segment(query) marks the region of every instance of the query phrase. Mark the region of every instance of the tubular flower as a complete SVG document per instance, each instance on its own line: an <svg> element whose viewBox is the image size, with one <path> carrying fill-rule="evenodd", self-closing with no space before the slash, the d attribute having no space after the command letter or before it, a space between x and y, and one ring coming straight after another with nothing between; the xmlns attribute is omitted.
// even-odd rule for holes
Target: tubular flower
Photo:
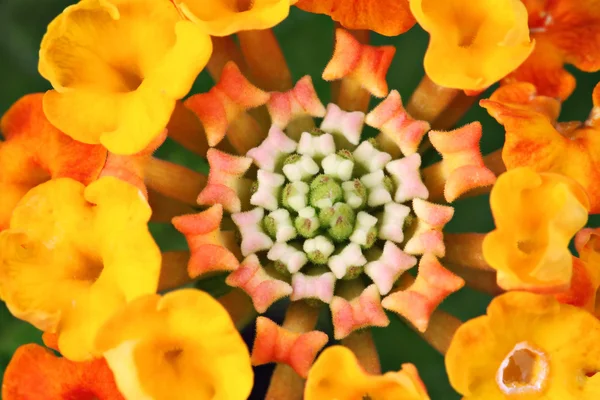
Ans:
<svg viewBox="0 0 600 400"><path fill-rule="evenodd" d="M445 359L446 366L451 385L468 400L518 399L522 398L552 400L575 399L596 399L600 393L600 375L590 376L600 369L600 322L593 316L585 311L569 305L560 304L554 297L522 292L510 292L495 298L487 308L487 315L478 317L463 324L454 335Z"/></svg>
<svg viewBox="0 0 600 400"><path fill-rule="evenodd" d="M113 374L104 359L99 359L83 362L75 362L55 356L51 351L35 344L27 344L18 348L14 354L6 370L2 387L2 398L6 400L68 399L120 400L124 398L118 390L115 383Z"/></svg>
<svg viewBox="0 0 600 400"><path fill-rule="evenodd" d="M0 119L0 131L5 140L0 143L0 231L8 227L13 209L28 190L52 178L68 177L87 184L97 178L104 165L107 153L102 146L84 144L71 139L48 122L42 110L42 93L23 96Z"/></svg>
<svg viewBox="0 0 600 400"><path fill-rule="evenodd" d="M451 2L440 0L410 0L410 8L418 22L430 35L430 42L424 60L425 71L430 78L440 86L475 91L481 91L498 81L512 71L524 61L533 50L534 44L530 39L527 27L527 10L520 0L489 0L473 2L464 0Z"/></svg>
<svg viewBox="0 0 600 400"><path fill-rule="evenodd" d="M38 186L27 193L13 212L10 228L0 233L0 296L14 315L29 322L43 331L57 333L60 353L75 361L88 359L95 355L93 341L97 330L108 317L127 302L141 295L156 292L161 258L160 253L149 232L147 226L151 211L145 199L137 188L112 177L104 177L87 186L68 178L55 179Z"/></svg>
<svg viewBox="0 0 600 400"><path fill-rule="evenodd" d="M383 375L370 375L363 370L355 356L351 350L342 346L333 346L326 349L319 357L309 372L305 392L305 400L336 399L341 400L372 399L429 400L429 397L414 365L410 364L402 364L401 370L397 372L389 372Z"/></svg>
<svg viewBox="0 0 600 400"><path fill-rule="evenodd" d="M596 116L599 95L595 97L595 106L588 121L583 124L579 122L558 122L553 118L555 114L545 106L540 108L540 104L550 105L553 101L557 108L556 101L543 96L535 97L535 91L531 85L520 84L502 87L488 100L481 100L481 104L506 129L506 140L502 152L502 159L508 170L526 165L538 172L550 172L562 174L575 180L585 188L591 204L590 213L600 213L600 136ZM532 99L524 104L524 98ZM508 96L510 90L513 94Z"/></svg>
<svg viewBox="0 0 600 400"><path fill-rule="evenodd" d="M528 168L517 168L500 176L491 193L490 202L496 225L496 229L487 235L483 243L483 255L488 264L498 271L498 284L505 289L524 289L543 292L558 292L568 288L572 274L572 257L568 248L568 244L577 231L586 224L589 204L584 190L574 181L559 174L545 173L537 173Z"/></svg>
<svg viewBox="0 0 600 400"><path fill-rule="evenodd" d="M177 99L185 96L199 73L208 61L212 47L210 37L189 21L183 21L172 3L162 0L84 0L67 8L50 24L41 44L39 71L54 87L44 95L44 111L50 122L71 137L85 143L102 144L112 152L122 154L133 154L142 150L166 128Z"/></svg>
<svg viewBox="0 0 600 400"><path fill-rule="evenodd" d="M149 295L138 298L116 313L101 329L96 340L97 348L102 352L114 374L118 387L127 399L153 399L157 400L176 399L247 399L252 387L253 374L248 350L225 309L207 293L192 289L184 289L169 293L162 297L158 295ZM234 385L230 380L232 376L235 380Z"/></svg>
<svg viewBox="0 0 600 400"><path fill-rule="evenodd" d="M409 30L416 22L409 8L409 0L357 0L353 1L335 0L299 0L295 5L299 8L309 12L329 15L333 20L338 22L344 27L348 29L368 29L387 36L396 36Z"/></svg>
<svg viewBox="0 0 600 400"><path fill-rule="evenodd" d="M578 1L562 0L550 1L522 0L529 14L529 28L531 36L536 42L534 51L520 67L515 71L505 78L504 82L524 81L534 84L541 95L557 98L563 100L570 96L576 85L575 78L564 68L564 64L571 64L584 71L591 72L600 70L600 3L596 0L582 0Z"/></svg>
<svg viewBox="0 0 600 400"><path fill-rule="evenodd" d="M227 36L240 31L251 30L260 30L270 28L278 24L288 16L290 7L290 0L176 0L172 0L184 16L196 24L204 31L212 36Z"/></svg>

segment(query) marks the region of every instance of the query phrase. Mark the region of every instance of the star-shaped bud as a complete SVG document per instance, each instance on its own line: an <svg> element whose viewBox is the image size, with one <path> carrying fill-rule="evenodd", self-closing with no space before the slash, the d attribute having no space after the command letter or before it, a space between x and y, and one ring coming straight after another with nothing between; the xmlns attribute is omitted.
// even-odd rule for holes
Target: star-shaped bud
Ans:
<svg viewBox="0 0 600 400"><path fill-rule="evenodd" d="M200 193L197 199L197 203L201 205L208 205L221 204L225 210L231 213L240 212L242 208L242 197L247 201L247 193L243 191L250 183L247 179L243 178L244 173L248 170L252 163L251 158L235 156L210 148L207 153L207 159L210 166L207 185Z"/></svg>
<svg viewBox="0 0 600 400"><path fill-rule="evenodd" d="M406 157L417 152L419 145L430 126L428 122L414 119L407 113L403 106L401 97L397 90L392 90L384 101L374 108L366 117L365 121L368 125L381 131L379 138L385 141L389 141L395 144ZM398 152L390 148L390 153L397 154Z"/></svg>
<svg viewBox="0 0 600 400"><path fill-rule="evenodd" d="M242 237L241 246L241 252L244 257L262 250L267 250L272 247L273 242L269 236L262 230L262 220L264 216L264 209L258 207L249 211L232 214L231 217L233 221L237 226Z"/></svg>
<svg viewBox="0 0 600 400"><path fill-rule="evenodd" d="M291 90L284 92L271 92L267 106L272 122L273 126L283 129L293 120L298 117L305 115L309 115L313 117L323 117L325 114L325 108L321 102L314 88L311 77L307 75L300 79Z"/></svg>
<svg viewBox="0 0 600 400"><path fill-rule="evenodd" d="M374 147L371 141L363 141L352 153L354 158L359 165L369 172L374 172L378 170L382 170L388 162L392 161L392 156L385 152L380 151Z"/></svg>
<svg viewBox="0 0 600 400"><path fill-rule="evenodd" d="M233 61L225 65L221 75L219 81L209 92L194 95L185 101L185 105L195 113L203 124L209 145L214 148L225 136L229 125L242 113L252 108L265 104L269 99L269 94L252 85L243 75Z"/></svg>
<svg viewBox="0 0 600 400"><path fill-rule="evenodd" d="M308 261L305 253L293 246L286 243L275 243L273 247L269 251L267 255L268 259L276 263L275 267L279 271L284 269L291 274L298 272Z"/></svg>
<svg viewBox="0 0 600 400"><path fill-rule="evenodd" d="M278 164L286 156L294 152L297 147L297 143L288 137L279 127L272 125L268 133L267 138L263 140L259 146L249 150L246 155L254 160L255 164L261 169L266 171L273 172Z"/></svg>
<svg viewBox="0 0 600 400"><path fill-rule="evenodd" d="M368 193L367 204L371 207L377 207L392 201L392 197L390 193L389 186L385 183L386 178L382 169L365 175L360 178L361 183L367 188Z"/></svg>
<svg viewBox="0 0 600 400"><path fill-rule="evenodd" d="M480 122L475 122L452 131L429 131L429 137L433 146L444 157L439 168L436 164L424 171L425 182L430 189L431 199L435 200L441 196L438 187L443 187L443 197L450 203L471 189L493 185L496 180L495 174L485 166L480 150L479 143L482 133L482 128Z"/></svg>
<svg viewBox="0 0 600 400"><path fill-rule="evenodd" d="M413 324L419 331L424 332L427 328L431 314L437 307L448 295L461 289L464 285L463 279L457 276L442 266L434 255L430 254L424 254L419 263L419 270L416 280L407 289L393 293L384 298L382 302L383 307L401 315Z"/></svg>
<svg viewBox="0 0 600 400"><path fill-rule="evenodd" d="M333 254L335 247L330 239L325 236L320 235L310 239L308 239L304 242L303 247L304 252L306 253L310 261L315 264L326 264L329 258Z"/></svg>
<svg viewBox="0 0 600 400"><path fill-rule="evenodd" d="M272 211L276 210L278 207L278 201L280 192L286 179L282 175L264 170L258 170L257 175L257 183L258 183L256 192L250 197L250 204Z"/></svg>
<svg viewBox="0 0 600 400"><path fill-rule="evenodd" d="M320 222L318 217L314 208L310 207L305 207L299 211L294 223L295 228L300 235L305 238L313 238L318 232L320 226Z"/></svg>
<svg viewBox="0 0 600 400"><path fill-rule="evenodd" d="M330 154L322 160L321 165L325 174L336 178L343 182L351 179L354 166L354 162L350 159L342 156L338 154Z"/></svg>
<svg viewBox="0 0 600 400"><path fill-rule="evenodd" d="M225 282L230 286L240 288L251 297L254 307L258 313L264 313L274 303L280 299L290 295L292 292L292 287L287 283L281 280L271 277L262 266L257 256L253 254L244 259L238 269L228 275Z"/></svg>
<svg viewBox="0 0 600 400"><path fill-rule="evenodd" d="M360 245L353 243L348 243L339 254L334 255L329 259L328 264L329 269L333 272L337 279L341 279L345 277L349 279L357 277L362 271L362 267L368 262L362 253Z"/></svg>
<svg viewBox="0 0 600 400"><path fill-rule="evenodd" d="M349 301L336 295L331 302L330 306L334 328L334 335L335 339L339 340L346 337L356 330L371 327L384 327L388 326L390 322L382 307L379 294L376 285L370 285L357 297Z"/></svg>
<svg viewBox="0 0 600 400"><path fill-rule="evenodd" d="M327 133L319 135L314 135L307 132L302 132L299 142L297 150L299 154L305 155L313 159L320 160L330 154L334 154L336 150L334 138L331 134Z"/></svg>
<svg viewBox="0 0 600 400"><path fill-rule="evenodd" d="M310 156L306 155L299 156L298 153L287 157L283 168L283 172L288 179L293 182L304 180L312 177L319 172L319 166Z"/></svg>
<svg viewBox="0 0 600 400"><path fill-rule="evenodd" d="M350 237L350 241L355 243L366 249L370 248L373 244L377 238L377 230L376 226L378 221L376 217L372 216L366 212L362 211L357 214L355 227Z"/></svg>
<svg viewBox="0 0 600 400"><path fill-rule="evenodd" d="M327 111L319 129L339 137L343 137L346 141L355 146L359 144L364 123L365 115L364 113L358 111L348 112L343 110L333 102L327 105Z"/></svg>
<svg viewBox="0 0 600 400"><path fill-rule="evenodd" d="M359 179L354 179L353 181L349 181L343 182L341 186L344 192L344 201L350 206L354 209L359 209L364 207L367 203L367 191L365 187Z"/></svg>
<svg viewBox="0 0 600 400"><path fill-rule="evenodd" d="M405 221L411 210L408 206L401 204L391 202L386 204L385 204L383 212L379 218L379 239L388 240L398 243L402 243L404 240L404 231Z"/></svg>
<svg viewBox="0 0 600 400"><path fill-rule="evenodd" d="M395 202L402 203L415 198L427 199L429 195L428 189L424 184L421 178L420 172L421 158L419 154L413 154L411 155L391 162L386 165L386 170L391 176L395 184L396 190L394 197Z"/></svg>
<svg viewBox="0 0 600 400"><path fill-rule="evenodd" d="M438 257L444 257L445 253L445 246L443 240L443 236L442 229L451 219L454 213L453 207L434 204L421 199L413 199L413 209L417 217L413 233L405 246L404 251L410 254L417 255L430 253Z"/></svg>
<svg viewBox="0 0 600 400"><path fill-rule="evenodd" d="M263 220L263 226L267 233L278 242L286 242L296 237L297 233L293 225L289 211L285 209L278 209L272 212Z"/></svg>
<svg viewBox="0 0 600 400"><path fill-rule="evenodd" d="M295 301L305 299L316 299L321 301L324 303L329 304L333 298L336 278L333 273L328 272L320 275L313 276L307 275L297 272L292 277L292 285L293 291L290 297L291 301Z"/></svg>
<svg viewBox="0 0 600 400"><path fill-rule="evenodd" d="M385 295L390 292L394 284L403 273L417 264L417 259L413 256L406 254L392 242L386 241L384 245L383 252L378 260L372 261L366 264L365 269L365 274L371 278L377 287L381 295Z"/></svg>
<svg viewBox="0 0 600 400"><path fill-rule="evenodd" d="M309 185L307 183L300 181L296 181L288 183L284 188L282 195L282 203L285 208L298 212L302 209L306 207L308 204Z"/></svg>
<svg viewBox="0 0 600 400"><path fill-rule="evenodd" d="M366 90L376 97L384 97L388 92L388 88L386 80L386 75L395 53L395 47L391 46L373 46L362 44L350 33L342 29L336 29L336 42L333 56L322 74L323 79L329 81L345 78L351 79L357 82Z"/></svg>
<svg viewBox="0 0 600 400"><path fill-rule="evenodd" d="M208 209L197 214L180 216L173 218L172 222L175 228L185 236L191 253L190 259L188 263L188 272L190 277L194 278L209 272L220 271L232 271L238 268L239 264L238 259L230 249L236 247L233 243L233 235L226 235L225 232L221 232L220 227L223 215L223 208L220 204L216 204Z"/></svg>
<svg viewBox="0 0 600 400"><path fill-rule="evenodd" d="M293 332L278 325L269 319L264 317L257 317L256 335L252 352L252 365L257 366L274 362L288 365L302 377L306 378L316 356L319 351L328 343L328 335L319 331L313 331L302 333Z"/></svg>

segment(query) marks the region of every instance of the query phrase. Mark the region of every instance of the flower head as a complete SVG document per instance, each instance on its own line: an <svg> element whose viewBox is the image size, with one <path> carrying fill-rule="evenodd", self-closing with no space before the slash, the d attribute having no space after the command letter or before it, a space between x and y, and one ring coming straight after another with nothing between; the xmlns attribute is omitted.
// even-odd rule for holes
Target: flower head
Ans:
<svg viewBox="0 0 600 400"><path fill-rule="evenodd" d="M68 178L55 179L40 185L29 191L13 212L10 228L0 233L0 296L14 315L31 323L39 329L58 334L59 351L71 360L85 360L95 355L93 341L97 330L109 316L127 302L141 295L156 292L160 269L160 253L148 230L147 224L151 211L146 201L137 188L112 177L104 177L87 186Z"/></svg>
<svg viewBox="0 0 600 400"><path fill-rule="evenodd" d="M529 56L535 44L530 40L527 25L527 10L520 0L505 0L499 1L489 0L473 2L469 1L421 0L410 0L410 7L419 24L430 33L430 42L424 61L426 73L438 85L453 88L477 91L483 90L511 72Z"/></svg>
<svg viewBox="0 0 600 400"><path fill-rule="evenodd" d="M164 295L146 295L138 298L116 313L100 330L96 342L97 348L104 356L115 375L117 386L127 399L196 399L213 398L239 400L247 399L252 387L253 374L248 350L226 311L219 303L206 293L191 289L183 289Z"/></svg>
<svg viewBox="0 0 600 400"><path fill-rule="evenodd" d="M569 305L560 304L554 297L521 292L510 292L495 298L487 308L487 315L478 317L463 324L454 335L445 360L451 385L468 400L520 398L554 400L573 399L596 399L600 389L599 375L588 377L600 369L600 322L593 316L585 311Z"/></svg>
<svg viewBox="0 0 600 400"><path fill-rule="evenodd" d="M54 87L44 95L44 111L50 122L71 137L85 143L102 144L114 153L131 154L142 150L166 128L177 99L186 95L196 77L208 61L212 47L209 37L191 22L182 20L175 7L170 2L162 0L84 0L67 8L50 24L41 44L39 71Z"/></svg>

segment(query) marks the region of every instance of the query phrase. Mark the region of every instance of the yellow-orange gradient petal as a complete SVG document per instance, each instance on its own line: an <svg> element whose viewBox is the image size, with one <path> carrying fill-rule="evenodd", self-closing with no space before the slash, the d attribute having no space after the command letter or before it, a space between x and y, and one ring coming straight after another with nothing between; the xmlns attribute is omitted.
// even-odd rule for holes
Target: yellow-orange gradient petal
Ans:
<svg viewBox="0 0 600 400"><path fill-rule="evenodd" d="M497 270L498 285L507 290L520 289L542 292L560 292L569 288L573 267L572 257L568 247L569 243L579 229L584 227L588 217L589 203L583 188L571 179L562 175L550 173L537 173L530 168L522 167L508 171L500 176L491 192L490 203L496 226L495 230L488 234L483 241L483 256L491 267Z"/></svg>
<svg viewBox="0 0 600 400"><path fill-rule="evenodd" d="M185 400L214 399L243 400L247 399L253 384L253 373L248 349L223 306L206 293L192 289L182 289L162 296L152 295L144 296L130 303L107 322L99 333L96 343L115 375L117 385L127 399Z"/></svg>
<svg viewBox="0 0 600 400"><path fill-rule="evenodd" d="M32 400L47 399L66 400L70 399L85 400L91 399L106 400L124 400L115 383L113 374L104 359L82 362L75 362L55 356L51 351L36 344L28 344L20 347L16 350L5 372L2 388L2 399L7 400Z"/></svg>
<svg viewBox="0 0 600 400"><path fill-rule="evenodd" d="M103 177L86 187L79 182L66 178L51 180L29 191L14 211L9 229L0 233L0 296L14 315L29 322L41 330L57 334L59 351L66 357L76 361L89 359L96 354L93 347L96 332L108 317L126 303L141 295L156 292L161 260L160 252L148 230L147 223L151 214L150 208L140 191L132 185L112 177Z"/></svg>
<svg viewBox="0 0 600 400"><path fill-rule="evenodd" d="M454 335L445 359L446 367L451 385L467 400L501 400L509 398L535 400L564 400L568 399L591 400L599 398L600 382L598 376L587 377L600 369L600 321L584 310L568 305L560 304L554 297L523 292L509 292L493 299L487 310L487 315L478 317L463 324Z"/></svg>
<svg viewBox="0 0 600 400"><path fill-rule="evenodd" d="M529 13L528 23L532 39L536 42L535 50L524 63L504 80L505 83L517 81L523 81L533 83L541 95L558 98L564 100L572 93L576 85L575 78L564 68L564 64L571 64L586 72L592 72L600 70L600 0L556 0L552 1L528 0L522 0Z"/></svg>
<svg viewBox="0 0 600 400"><path fill-rule="evenodd" d="M359 364L357 359L350 349L337 345L328 348L321 354L309 372L305 390L305 400L314 400L334 399L339 400L376 399L429 400L425 387L419 377L416 368L411 364L402 364L401 370L397 372L389 372L382 375L371 375L365 372Z"/></svg>
<svg viewBox="0 0 600 400"><path fill-rule="evenodd" d="M299 0L295 5L299 8L309 12L329 15L333 20L338 22L344 27L348 29L368 29L387 36L396 36L409 30L416 22L410 10L408 0L356 0L352 1L342 0Z"/></svg>
<svg viewBox="0 0 600 400"><path fill-rule="evenodd" d="M156 137L161 134L168 123L176 101L186 95L194 81L209 59L212 49L211 38L191 22L183 20L172 3L164 0L83 0L65 9L50 25L41 43L39 70L42 76L49 80L54 89L44 95L44 110L50 122L68 135L81 142L95 144L101 143L114 153L131 154L141 151Z"/></svg>
<svg viewBox="0 0 600 400"><path fill-rule="evenodd" d="M184 16L194 22L204 31L212 36L227 36L240 31L269 29L282 21L289 15L290 0L173 0Z"/></svg>
<svg viewBox="0 0 600 400"><path fill-rule="evenodd" d="M0 132L4 139L0 144L0 230L8 228L13 209L29 189L52 178L69 177L86 184L97 178L104 164L108 152L101 146L83 144L72 139L51 125L46 118L42 109L43 93L34 93L23 97L13 104L0 121Z"/></svg>
<svg viewBox="0 0 600 400"><path fill-rule="evenodd" d="M425 55L424 65L427 75L438 85L452 88L476 91L483 90L511 72L527 58L533 49L534 43L530 40L527 24L527 11L520 0L482 0L474 2L469 0L410 0L410 7L419 24L430 34L429 46Z"/></svg>
<svg viewBox="0 0 600 400"><path fill-rule="evenodd" d="M575 180L586 189L591 204L590 213L600 213L600 131L594 120L594 114L585 125L578 122L569 122L557 123L551 119L549 114L536 107L524 107L500 96L493 97L489 100L483 100L479 103L506 129L506 138L502 153L503 161L508 170L522 166L527 166L539 172L551 172L563 174Z"/></svg>

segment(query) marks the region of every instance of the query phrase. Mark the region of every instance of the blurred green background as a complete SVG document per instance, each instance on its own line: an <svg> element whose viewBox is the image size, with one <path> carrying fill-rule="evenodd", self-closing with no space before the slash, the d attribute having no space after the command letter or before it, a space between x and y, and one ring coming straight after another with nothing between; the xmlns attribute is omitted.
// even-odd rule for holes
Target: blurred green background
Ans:
<svg viewBox="0 0 600 400"><path fill-rule="evenodd" d="M64 7L73 2L68 0L0 0L0 113L5 111L23 94L50 89L49 85L37 72L38 46L47 25ZM311 75L323 102L329 100L329 84L321 80L320 75L331 55L333 44L333 24L329 17L309 14L293 8L290 17L275 29L295 79L307 74ZM449 385L441 356L424 342L398 318L390 314L391 325L384 329L374 329L374 334L379 350L384 371L397 370L402 363L410 362L416 364L433 400L460 398ZM423 76L422 60L427 44L427 36L418 26L405 34L394 38L373 35L374 44L392 44L398 48L388 75L389 88L399 90L404 100L408 98ZM488 195L455 202L456 213L447 230L454 232L487 232L494 227L488 203ZM41 333L27 324L12 318L4 306L0 303L0 378L15 349L23 343L40 342ZM600 78L600 74L586 74L575 72L578 80L577 90L564 105L561 120L585 120L591 107L591 91ZM441 307L464 320L484 313L490 297L466 288L451 296ZM482 152L486 154L502 146L504 130L482 109L475 105L460 123L478 120L483 124ZM171 142L167 142L158 152L159 157L178 162L196 170L205 171L205 162ZM152 224L151 229L163 250L185 249L185 241L172 227L162 224ZM192 93L207 91L213 83L207 74L203 72L194 86ZM217 295L226 290L220 278L199 285ZM256 395L267 384L265 374L268 370L258 368L258 379ZM331 329L326 310L320 320L320 329ZM431 163L439 157L432 151L424 157L424 163ZM589 225L598 227L600 219L592 218ZM275 319L282 317L275 306Z"/></svg>

